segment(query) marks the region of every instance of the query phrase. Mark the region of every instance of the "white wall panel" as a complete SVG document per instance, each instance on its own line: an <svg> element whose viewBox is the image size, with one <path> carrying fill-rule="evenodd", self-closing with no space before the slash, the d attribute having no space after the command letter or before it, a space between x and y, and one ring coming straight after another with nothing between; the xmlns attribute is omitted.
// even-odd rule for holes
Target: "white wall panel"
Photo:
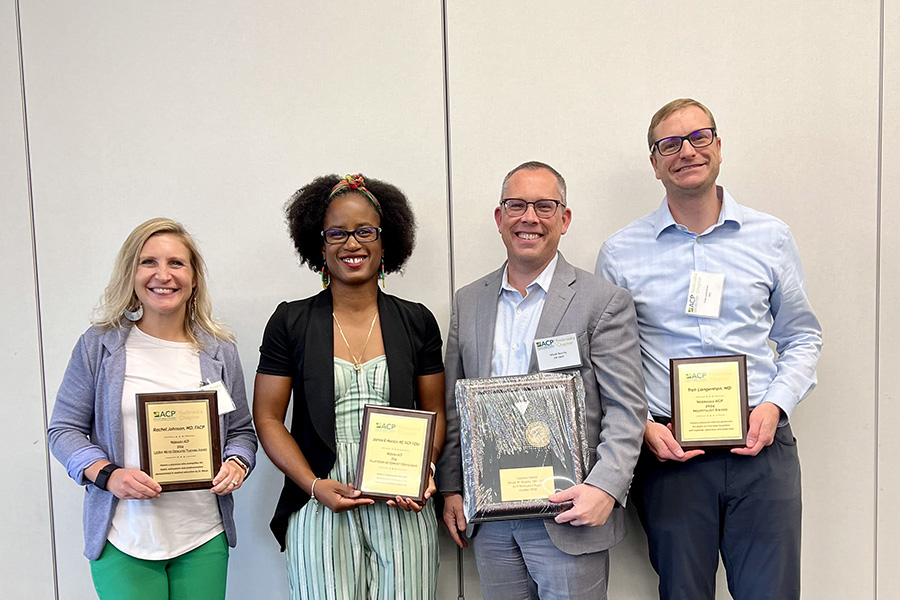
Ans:
<svg viewBox="0 0 900 600"><path fill-rule="evenodd" d="M612 232L657 207L665 192L654 179L647 157L646 129L654 111L674 97L691 96L707 104L716 115L723 144L722 182L738 201L779 216L792 227L803 256L811 296L825 330L826 348L819 366L820 387L794 415L804 473L804 595L811 598L867 597L872 591L874 524L874 316L879 2L735 2L623 3L572 1L548 4L539 2L449 2L449 60L455 280L458 287L497 267L506 256L491 215L504 173L530 158L550 162L567 177L573 222L560 247L570 261L592 271L599 244ZM640 532L635 532L614 554L611 595L627 598L654 598L654 577L644 556ZM851 318L838 293L853 289L857 295ZM851 370L853 379L837 375Z"/></svg>
<svg viewBox="0 0 900 600"><path fill-rule="evenodd" d="M55 394L71 350L107 282L114 255L130 229L146 218L163 214L181 220L199 240L210 269L215 312L236 330L249 388L252 384L263 326L279 300L305 297L320 290L317 276L298 266L283 223L282 206L294 190L322 173L362 172L397 184L409 194L420 221L418 246L404 277L388 276L387 291L426 303L443 324L449 320L449 278L440 13L437 3L381 2L299 3L286 2L201 2L127 6L115 1L66 6L53 2L29 2L23 9L22 22L31 123L36 213L49 390ZM280 487L280 477L260 450L260 467L236 499L240 544L232 554L228 594L234 598L286 598L283 560L267 527ZM81 491L54 464L53 489L56 506L60 582L70 598L92 598L87 563L81 555Z"/></svg>
<svg viewBox="0 0 900 600"><path fill-rule="evenodd" d="M3 391L0 395L0 450L4 458L0 463L3 484L0 488L0 504L4 512L0 527L0 595L4 598L51 598L53 593L53 574L47 453L44 429L44 404L42 396L33 256L31 240L31 221L27 185L25 141L15 11L15 1L5 0L0 3L0 228L0 279L3 290L0 312L0 330L3 340L0 350L0 379Z"/></svg>
<svg viewBox="0 0 900 600"><path fill-rule="evenodd" d="M21 2L38 264L32 262L14 0L0 1L0 248L4 291L0 321L4 335L0 375L8 384L4 409L17 415L0 428L6 459L0 503L17 511L1 527L0 596L52 599L53 571L34 275L38 271L47 390L50 406L73 346L107 282L115 252L133 225L158 214L180 219L197 236L209 266L216 313L236 330L250 388L263 325L279 300L309 296L319 290L317 276L298 266L283 223L282 205L295 189L322 173L359 171L395 183L408 193L420 219L419 244L404 276L389 277L387 291L428 304L444 328L449 318L450 259L457 288L500 265L505 253L491 215L504 173L526 159L547 160L566 176L575 221L560 246L570 261L591 271L602 239L657 206L664 195L647 162L646 128L653 111L672 98L691 95L707 104L717 116L724 158L720 180L739 201L778 216L791 226L800 247L811 295L826 334L818 388L793 416L804 472L803 598L877 598L893 598L900 586L892 542L900 533L900 447L890 427L900 416L890 376L900 368L897 356L900 237L890 227L900 219L900 103L900 0L885 0L884 133L881 213L877 203L880 0L641 3L448 0L453 239L448 238L440 2L213 2L133 4L106 0L69 5L49 0ZM267 527L280 485L280 476L260 451L260 467L236 499L240 544L231 556L229 598L287 598L283 562ZM94 598L82 547L81 492L51 460L60 598ZM635 600L655 597L655 582L638 522L630 515L631 536L613 552L610 597ZM453 551L443 556L440 599L457 597ZM878 219L881 223L880 296L876 296ZM469 561L467 599L480 598Z"/></svg>
<svg viewBox="0 0 900 600"><path fill-rule="evenodd" d="M884 600L895 598L900 594L900 572L897 568L897 540L900 536L900 441L896 433L896 426L900 419L900 392L896 381L900 368L900 276L900 233L897 226L900 221L900 76L900 0L885 0L884 5L884 60L882 178L880 282L879 373L878 418L878 466L877 599Z"/></svg>

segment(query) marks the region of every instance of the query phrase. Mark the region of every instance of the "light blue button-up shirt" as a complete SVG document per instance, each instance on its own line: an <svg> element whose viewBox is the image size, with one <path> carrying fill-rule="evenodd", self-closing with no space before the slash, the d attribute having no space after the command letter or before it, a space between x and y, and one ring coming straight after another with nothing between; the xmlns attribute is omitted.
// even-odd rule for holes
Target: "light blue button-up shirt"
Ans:
<svg viewBox="0 0 900 600"><path fill-rule="evenodd" d="M657 210L614 234L601 246L595 273L632 292L637 313L648 402L651 415L670 417L669 358L746 354L747 358L749 399L751 408L765 401L775 403L789 417L798 404L816 385L815 369L822 343L821 328L809 301L798 250L789 228L777 218L737 204L724 189L718 188L722 206L717 223L698 236L674 221L665 198ZM725 274L720 318L699 317L685 314L691 271ZM769 339L775 343L776 352L769 346Z"/></svg>
<svg viewBox="0 0 900 600"><path fill-rule="evenodd" d="M525 298L509 284L507 272L508 267L504 268L498 301L493 347L491 370L491 376L506 376L528 374L533 344L546 296L559 259L558 253L535 280L527 286Z"/></svg>

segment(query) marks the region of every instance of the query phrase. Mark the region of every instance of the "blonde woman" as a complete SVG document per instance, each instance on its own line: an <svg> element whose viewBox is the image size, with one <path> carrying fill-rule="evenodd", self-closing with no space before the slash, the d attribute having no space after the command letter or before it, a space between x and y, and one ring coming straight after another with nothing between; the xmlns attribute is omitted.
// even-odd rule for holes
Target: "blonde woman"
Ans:
<svg viewBox="0 0 900 600"><path fill-rule="evenodd" d="M77 484L85 486L84 513L85 556L89 559L94 585L100 599L163 599L222 600L225 596L228 547L236 544L232 493L239 489L254 465L257 443L248 408L241 366L233 336L212 317L204 263L195 242L179 222L156 217L134 229L121 248L93 326L83 334L76 345L58 393L48 431L51 450ZM215 383L221 381L234 401L235 409L219 416L222 466L209 489L161 493L161 486L140 469L135 393L196 390L202 382Z"/></svg>

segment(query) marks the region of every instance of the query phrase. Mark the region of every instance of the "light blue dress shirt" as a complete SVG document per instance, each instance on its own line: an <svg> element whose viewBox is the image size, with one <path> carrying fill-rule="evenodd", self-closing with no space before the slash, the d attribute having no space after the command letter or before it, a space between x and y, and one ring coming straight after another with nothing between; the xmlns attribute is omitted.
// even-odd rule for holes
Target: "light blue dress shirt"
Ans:
<svg viewBox="0 0 900 600"><path fill-rule="evenodd" d="M717 223L698 236L674 221L665 198L657 210L614 234L602 245L594 272L631 292L637 312L647 396L651 415L670 417L669 358L746 354L747 358L749 403L752 408L765 400L779 406L788 417L816 383L815 367L822 347L821 328L809 301L798 250L788 226L774 217L737 204L721 187L717 188L722 205ZM720 318L706 318L685 314L691 271L725 275ZM769 340L776 344L773 352Z"/></svg>
<svg viewBox="0 0 900 600"><path fill-rule="evenodd" d="M559 259L558 253L535 280L526 287L526 295L524 299L519 292L509 284L507 273L508 266L504 268L499 295L492 353L491 376L507 376L528 374L534 339L541 315L547 293Z"/></svg>

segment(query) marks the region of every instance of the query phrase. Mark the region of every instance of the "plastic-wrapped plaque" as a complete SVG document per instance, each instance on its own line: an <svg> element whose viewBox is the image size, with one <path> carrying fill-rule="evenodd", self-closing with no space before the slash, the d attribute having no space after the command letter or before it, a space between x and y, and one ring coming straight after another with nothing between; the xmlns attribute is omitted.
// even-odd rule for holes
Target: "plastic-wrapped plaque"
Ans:
<svg viewBox="0 0 900 600"><path fill-rule="evenodd" d="M579 372L548 372L529 375L457 380L455 391L460 424L460 434L464 487L464 509L467 520L474 523L497 520L554 516L572 507L570 503L552 503L547 499L553 493L581 483L588 471L589 457L584 421L584 385Z"/></svg>

